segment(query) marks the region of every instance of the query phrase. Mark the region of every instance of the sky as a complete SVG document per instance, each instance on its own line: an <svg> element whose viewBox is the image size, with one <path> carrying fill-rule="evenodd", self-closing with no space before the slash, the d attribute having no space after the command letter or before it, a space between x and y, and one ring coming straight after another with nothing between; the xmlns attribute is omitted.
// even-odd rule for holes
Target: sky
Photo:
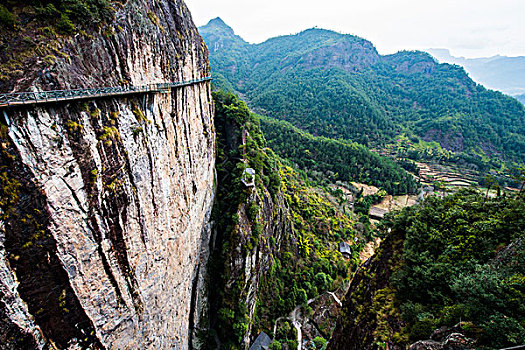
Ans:
<svg viewBox="0 0 525 350"><path fill-rule="evenodd" d="M248 42L258 43L275 36L293 34L315 26L362 37L372 42L381 54L395 53L400 50L423 50L431 48L448 48L454 56L475 57L487 57L499 54L509 56L525 56L525 0L341 0L263 0L259 1L245 0L185 0L188 7L197 26L205 25L211 18L220 17L239 35Z"/></svg>

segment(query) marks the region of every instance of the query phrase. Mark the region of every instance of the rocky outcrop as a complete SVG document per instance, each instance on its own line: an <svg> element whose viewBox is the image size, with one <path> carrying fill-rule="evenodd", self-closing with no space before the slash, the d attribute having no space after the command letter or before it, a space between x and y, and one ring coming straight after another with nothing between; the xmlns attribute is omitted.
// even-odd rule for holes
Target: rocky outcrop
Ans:
<svg viewBox="0 0 525 350"><path fill-rule="evenodd" d="M472 333L476 327L471 323L461 323L461 322L452 327L448 327L444 326L433 331L429 340L424 340L418 341L411 345L408 350L467 350L476 348L474 340L466 336L464 333Z"/></svg>
<svg viewBox="0 0 525 350"><path fill-rule="evenodd" d="M362 39L352 36L342 37L337 38L338 42L320 47L309 52L298 59L297 65L304 67L306 69L313 69L319 67L326 69L333 68L339 68L348 71L359 71L379 62L381 58L372 43ZM295 63L293 59L283 60L283 65ZM317 29L311 29L311 31L317 31Z"/></svg>
<svg viewBox="0 0 525 350"><path fill-rule="evenodd" d="M241 204L238 211L239 223L232 236L232 249L227 260L228 277L226 284L225 293L232 295L238 294L240 300L236 300L245 306L248 319L247 329L243 337L243 344L248 346L257 334L252 334L252 329L255 310L258 299L259 284L263 275L268 272L273 262L271 239L276 241L275 247L279 247L289 227L287 205L281 193L273 198L266 190L261 198L253 188L246 202ZM248 212L252 208L260 208L254 219L250 218ZM255 232L255 226L258 222L263 224L261 233ZM258 244L252 247L254 237L258 238Z"/></svg>
<svg viewBox="0 0 525 350"><path fill-rule="evenodd" d="M342 311L328 345L327 350L375 350L380 349L380 345L392 350L399 350L403 349L393 338L394 334L400 331L404 324L400 316L392 288L390 284L390 278L400 262L403 243L403 237L399 235L390 235L382 243L375 255L367 260L356 272L352 280L348 291L343 301Z"/></svg>
<svg viewBox="0 0 525 350"><path fill-rule="evenodd" d="M430 75L436 70L438 65L434 58L430 55L428 53L416 51L401 51L391 55L384 56L384 61L392 65L396 72L407 74L423 74Z"/></svg>
<svg viewBox="0 0 525 350"><path fill-rule="evenodd" d="M0 314L3 320L0 332L0 340L8 348L71 348L80 347L123 349L168 348L189 349L194 325L199 319L198 308L205 300L198 292L207 261L214 178L214 127L209 83L200 83L161 94L148 94L6 109L1 112L0 247ZM106 35L79 36L60 39L61 51L67 55L50 65L42 60L30 68L24 78L14 84L16 90L117 86L123 82L135 85L195 79L209 75L207 51L182 1L131 0L116 11L116 20L105 28Z"/></svg>
<svg viewBox="0 0 525 350"><path fill-rule="evenodd" d="M430 340L418 341L410 346L409 350L467 350L474 349L473 344L474 342L460 333L452 333L447 336L443 341L439 342L440 341Z"/></svg>

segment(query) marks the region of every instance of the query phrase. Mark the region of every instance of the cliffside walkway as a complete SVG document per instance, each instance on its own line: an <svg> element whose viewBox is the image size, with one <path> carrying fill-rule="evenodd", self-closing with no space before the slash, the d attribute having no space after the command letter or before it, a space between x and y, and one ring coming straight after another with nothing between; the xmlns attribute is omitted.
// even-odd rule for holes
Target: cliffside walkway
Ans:
<svg viewBox="0 0 525 350"><path fill-rule="evenodd" d="M137 86L133 86L129 85L125 86L67 90L59 90L11 93L0 93L0 107L7 107L23 105L38 104L66 101L125 95L144 93L166 93L172 88L187 86L202 82L212 80L211 75L203 78L186 81L165 83L160 83Z"/></svg>

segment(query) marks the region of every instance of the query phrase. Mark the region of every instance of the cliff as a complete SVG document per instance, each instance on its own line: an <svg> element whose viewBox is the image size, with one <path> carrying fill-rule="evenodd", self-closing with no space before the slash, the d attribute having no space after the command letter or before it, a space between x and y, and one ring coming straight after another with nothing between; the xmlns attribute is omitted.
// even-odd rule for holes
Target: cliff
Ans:
<svg viewBox="0 0 525 350"><path fill-rule="evenodd" d="M217 131L217 198L214 216L217 224L212 241L212 258L210 262L210 306L209 330L203 329L201 340L210 348L247 349L263 331L277 343L286 343L289 348L297 348L298 342L311 343L316 336L331 334L333 312L325 312L328 307L337 314L339 300L328 291L342 290L351 262L343 258L337 249L340 239L351 240L354 236L352 218L338 209L323 189L317 188L302 174L283 164L267 144L260 127L260 121L237 96L221 91L213 93L216 109L215 120Z"/></svg>
<svg viewBox="0 0 525 350"><path fill-rule="evenodd" d="M268 272L273 260L272 253L278 249L290 229L288 218L288 206L279 190L280 182L277 165L261 147L262 135L256 121L250 113L245 104L232 95L214 92L216 111L215 119L217 130L217 199L214 211L216 223L209 280L209 285L214 286L209 292L211 301L210 324L211 332L203 328L202 339L210 349L216 346L232 347L241 349L248 346L257 334L253 334L253 330L256 306L260 299L260 285L262 277ZM256 175L251 179L245 173L246 167L254 167ZM217 331L217 337L209 337Z"/></svg>
<svg viewBox="0 0 525 350"><path fill-rule="evenodd" d="M390 235L381 245L379 250L359 268L353 278L342 305L341 313L327 348L329 350L378 350L382 346L390 349L399 350L404 349L397 344L399 339L392 340L393 334L398 334L404 325L399 314L397 301L394 296L394 291L390 283L390 278L400 262L403 245L403 237L399 235Z"/></svg>
<svg viewBox="0 0 525 350"><path fill-rule="evenodd" d="M3 321L0 331L0 342L7 348L73 348L82 347L119 349L154 348L189 348L202 299L197 288L207 260L214 177L214 127L209 83L198 83L162 94L154 93L5 109L1 111L0 228L0 311ZM32 63L22 75L13 75L3 80L4 91L47 90L158 83L191 80L209 75L207 51L183 1L128 0L125 4L115 3L115 15L113 20L93 31L74 36L58 35L52 41L56 51L53 59L32 56L25 61Z"/></svg>

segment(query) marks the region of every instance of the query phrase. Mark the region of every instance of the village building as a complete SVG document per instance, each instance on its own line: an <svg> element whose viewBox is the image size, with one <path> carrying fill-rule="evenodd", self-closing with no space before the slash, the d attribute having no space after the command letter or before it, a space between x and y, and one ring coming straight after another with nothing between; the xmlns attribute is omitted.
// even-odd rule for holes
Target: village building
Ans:
<svg viewBox="0 0 525 350"><path fill-rule="evenodd" d="M339 245L339 251L343 256L343 257L348 259L351 258L352 253L351 248L346 242L340 242Z"/></svg>
<svg viewBox="0 0 525 350"><path fill-rule="evenodd" d="M261 332L256 339L252 345L250 346L249 350L268 350L270 345L272 341L270 337L264 332Z"/></svg>

